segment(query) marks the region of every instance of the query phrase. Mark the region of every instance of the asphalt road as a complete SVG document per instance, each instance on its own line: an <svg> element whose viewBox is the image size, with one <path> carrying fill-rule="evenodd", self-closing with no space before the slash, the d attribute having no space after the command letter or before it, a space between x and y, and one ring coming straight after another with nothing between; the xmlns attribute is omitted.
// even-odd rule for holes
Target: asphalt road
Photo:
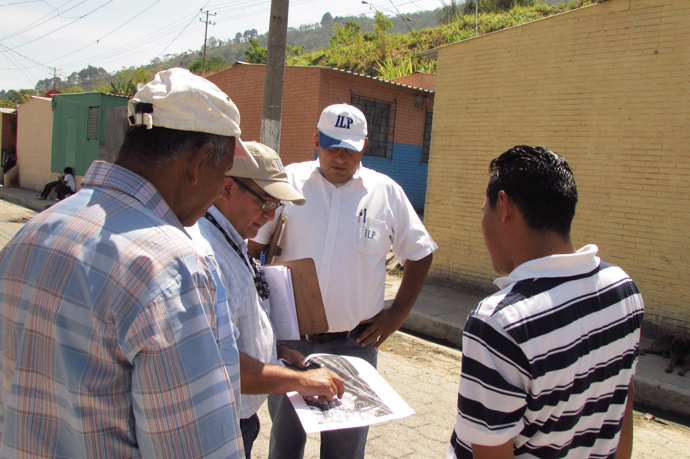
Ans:
<svg viewBox="0 0 690 459"><path fill-rule="evenodd" d="M371 427L367 448L367 458L375 459L394 458L442 458L455 421L455 410L462 353L454 349L442 346L402 333L396 333L382 346L379 358L379 371L391 385L415 411L416 415ZM674 422L662 414L635 411L634 459L684 459L690 457L690 428L683 424ZM0 248L4 246L11 238L35 212L13 204L0 200ZM264 405L260 413L262 428L253 451L253 458L267 457L270 418ZM319 458L319 443L318 435L310 435L304 458Z"/></svg>

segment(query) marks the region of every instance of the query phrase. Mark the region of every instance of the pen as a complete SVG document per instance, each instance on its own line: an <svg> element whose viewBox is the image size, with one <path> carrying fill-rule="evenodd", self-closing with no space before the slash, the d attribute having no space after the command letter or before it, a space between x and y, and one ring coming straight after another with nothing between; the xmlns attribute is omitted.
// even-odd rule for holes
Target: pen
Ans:
<svg viewBox="0 0 690 459"><path fill-rule="evenodd" d="M263 250L260 254L260 263L262 267L265 265L265 256Z"/></svg>
<svg viewBox="0 0 690 459"><path fill-rule="evenodd" d="M367 210L365 207L364 212L363 219L363 223L366 223L366 218Z"/></svg>
<svg viewBox="0 0 690 459"><path fill-rule="evenodd" d="M358 222L362 221L361 220L362 214L362 210L360 210L358 218Z"/></svg>

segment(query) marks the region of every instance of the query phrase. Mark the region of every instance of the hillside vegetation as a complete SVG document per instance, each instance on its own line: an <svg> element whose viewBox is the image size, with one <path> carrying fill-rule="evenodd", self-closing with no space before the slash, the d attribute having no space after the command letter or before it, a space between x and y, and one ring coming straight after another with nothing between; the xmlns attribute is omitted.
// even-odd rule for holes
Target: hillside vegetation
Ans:
<svg viewBox="0 0 690 459"><path fill-rule="evenodd" d="M479 14L475 23L475 14L457 14L447 23L435 27L403 33L390 33L391 23L384 15L377 13L373 32L363 32L357 23L335 24L329 46L296 56L288 56L287 63L291 65L319 65L330 66L372 76L390 79L410 74L416 71L431 73L436 72L436 62L431 59L419 56L419 52L460 41L539 19L593 3L593 0L580 0L558 5L539 3L533 6L515 6L508 10Z"/></svg>
<svg viewBox="0 0 690 459"><path fill-rule="evenodd" d="M451 1L438 10L388 17L377 10L374 19L367 17L333 17L327 12L321 22L288 29L287 64L329 66L386 79L391 79L418 71L432 73L436 72L436 61L419 56L420 52L553 15L591 4L598 0L572 0L566 4L554 0L480 0L476 24L473 0L461 4ZM173 67L185 67L198 74L202 74L201 50L190 50L181 53L167 55L141 66L125 68L112 74L103 69L90 66L62 80L47 79L39 81L35 88L16 91L0 91L0 106L14 107L34 95L42 95L54 86L62 92L98 91L123 95L133 95L136 90L136 83L150 80L157 71ZM204 76L229 67L238 60L257 63L265 62L267 34L260 35L253 28L226 40L208 38Z"/></svg>

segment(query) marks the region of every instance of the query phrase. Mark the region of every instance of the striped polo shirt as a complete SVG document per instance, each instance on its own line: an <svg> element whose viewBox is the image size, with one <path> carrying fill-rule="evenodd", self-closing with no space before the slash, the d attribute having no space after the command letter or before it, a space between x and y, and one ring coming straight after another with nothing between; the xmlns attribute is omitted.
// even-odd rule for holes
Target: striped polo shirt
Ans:
<svg viewBox="0 0 690 459"><path fill-rule="evenodd" d="M589 245L574 254L549 256L523 263L507 277L497 279L496 283L502 290L480 302L468 317L463 336L463 354L456 425L447 454L448 458L472 458L471 443L491 446L502 445L513 438L515 458L613 458L618 444L629 386L636 367L644 306L641 295L631 278L621 268L602 262L596 255L598 247Z"/></svg>

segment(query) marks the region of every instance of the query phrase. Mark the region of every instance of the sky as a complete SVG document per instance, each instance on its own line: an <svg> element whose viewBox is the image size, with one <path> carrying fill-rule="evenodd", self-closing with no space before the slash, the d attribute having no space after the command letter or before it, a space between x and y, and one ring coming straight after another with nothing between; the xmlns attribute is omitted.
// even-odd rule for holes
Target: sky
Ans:
<svg viewBox="0 0 690 459"><path fill-rule="evenodd" d="M271 0L0 0L0 90L34 88L38 81L57 75L64 80L71 74L90 65L112 72L128 67L148 64L157 57L163 59L165 55L200 49L203 44L206 10L209 14L208 36L223 40L234 38L236 33L255 28L259 34L268 33ZM389 16L437 9L451 0L318 0L290 0L288 27L318 23L327 11L333 16L365 15L373 18L376 9Z"/></svg>

